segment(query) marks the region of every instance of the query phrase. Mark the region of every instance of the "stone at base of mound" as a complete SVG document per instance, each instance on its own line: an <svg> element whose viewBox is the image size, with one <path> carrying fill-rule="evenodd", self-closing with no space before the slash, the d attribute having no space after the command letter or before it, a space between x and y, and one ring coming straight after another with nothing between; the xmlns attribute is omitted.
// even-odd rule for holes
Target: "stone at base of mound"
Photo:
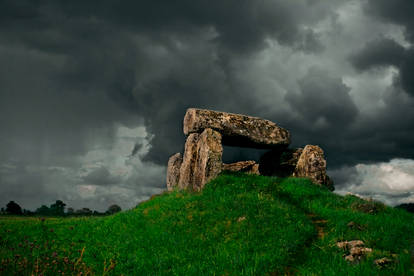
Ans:
<svg viewBox="0 0 414 276"><path fill-rule="evenodd" d="M332 190L334 189L332 180L327 176L326 171L326 161L324 157L324 153L322 149L318 146L312 145L306 145L301 154L299 158L293 174L294 177L304 177L309 178L316 184L321 186L325 186Z"/></svg>
<svg viewBox="0 0 414 276"><path fill-rule="evenodd" d="M249 160L251 161L241 161L233 163L227 164L223 164L222 170L236 172L244 172L246 173L259 175L259 163L258 165L255 161Z"/></svg>

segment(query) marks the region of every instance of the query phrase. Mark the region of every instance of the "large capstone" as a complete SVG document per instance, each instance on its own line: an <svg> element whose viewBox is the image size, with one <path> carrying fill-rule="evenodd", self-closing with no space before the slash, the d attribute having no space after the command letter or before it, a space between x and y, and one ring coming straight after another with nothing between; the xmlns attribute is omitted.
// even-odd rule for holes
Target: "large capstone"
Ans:
<svg viewBox="0 0 414 276"><path fill-rule="evenodd" d="M316 184L321 186L325 186L332 190L334 189L332 180L327 176L326 171L326 161L324 157L324 153L322 149L318 146L312 145L306 145L301 154L298 160L296 167L294 171L293 176L298 177L304 177L309 178Z"/></svg>
<svg viewBox="0 0 414 276"><path fill-rule="evenodd" d="M290 143L290 133L269 120L244 115L201 109L190 108L188 109L184 118L184 134L188 135L192 133L200 133L209 128L219 132L222 136L222 141L223 145L242 147L263 148L286 148Z"/></svg>
<svg viewBox="0 0 414 276"><path fill-rule="evenodd" d="M170 191L174 189L178 184L180 175L180 170L183 159L181 153L176 153L169 158L167 170L167 189Z"/></svg>
<svg viewBox="0 0 414 276"><path fill-rule="evenodd" d="M180 170L180 174L178 183L178 187L182 189L187 189L195 191L201 190L208 181L216 177L221 172L222 166L222 154L223 150L221 142L221 137L220 133L211 129L207 128L201 134L193 133L188 136L185 146L185 149L183 159Z"/></svg>

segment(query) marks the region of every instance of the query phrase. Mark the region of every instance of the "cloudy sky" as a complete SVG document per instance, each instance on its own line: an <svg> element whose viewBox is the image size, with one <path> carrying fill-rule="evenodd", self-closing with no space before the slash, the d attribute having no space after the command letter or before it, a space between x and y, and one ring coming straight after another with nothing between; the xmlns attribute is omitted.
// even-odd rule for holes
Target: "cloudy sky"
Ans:
<svg viewBox="0 0 414 276"><path fill-rule="evenodd" d="M329 171L340 193L351 192L379 199L391 205L414 200L414 2L410 0L232 0L216 1L198 0L84 1L0 0L0 206L5 206L9 200L15 200L24 208L33 209L60 199L75 208L87 207L102 210L115 203L129 209L148 197L165 189L165 166L170 155L183 150L182 119L188 107L198 107L252 115L272 120L291 131L294 147L317 143L325 150ZM225 148L224 158L229 161L258 157L258 152Z"/></svg>

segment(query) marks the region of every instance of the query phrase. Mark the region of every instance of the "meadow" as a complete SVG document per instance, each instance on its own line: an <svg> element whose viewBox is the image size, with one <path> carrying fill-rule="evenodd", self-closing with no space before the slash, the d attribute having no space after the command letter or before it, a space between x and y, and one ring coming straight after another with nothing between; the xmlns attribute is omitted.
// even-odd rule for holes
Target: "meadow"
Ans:
<svg viewBox="0 0 414 276"><path fill-rule="evenodd" d="M308 179L292 178L278 178L232 173L224 173L207 184L201 193L191 193L180 191L166 192L140 204L136 208L106 217L42 218L0 217L0 275L414 275L414 216L406 211L392 208L377 202L364 200L352 195L339 196L326 189L313 185ZM337 247L336 243L344 240L362 240L372 251L358 261L349 262L344 259L345 250ZM392 261L383 266L375 265L374 260L385 257Z"/></svg>

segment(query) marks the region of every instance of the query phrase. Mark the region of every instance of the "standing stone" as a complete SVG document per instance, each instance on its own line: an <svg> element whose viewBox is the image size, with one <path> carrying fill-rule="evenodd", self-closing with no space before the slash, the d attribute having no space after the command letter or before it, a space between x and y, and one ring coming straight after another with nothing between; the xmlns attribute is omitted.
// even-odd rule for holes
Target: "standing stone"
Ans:
<svg viewBox="0 0 414 276"><path fill-rule="evenodd" d="M203 188L206 183L217 176L221 172L222 166L222 156L223 150L221 142L222 138L220 133L209 128L207 128L200 134L197 147L198 149L198 156L196 165L196 169L194 174L193 185L193 190L199 191Z"/></svg>
<svg viewBox="0 0 414 276"><path fill-rule="evenodd" d="M270 176L287 177L293 175L295 169L298 162L300 156L303 150L301 147L296 149L287 149L282 151L280 150L272 150L265 153L261 156L259 164L260 164L259 169L261 175Z"/></svg>
<svg viewBox="0 0 414 276"><path fill-rule="evenodd" d="M235 172L243 172L251 174L259 174L259 164L252 160L248 161L241 161L233 163L227 164L223 164L222 170L230 171Z"/></svg>
<svg viewBox="0 0 414 276"><path fill-rule="evenodd" d="M176 153L169 158L167 170L167 187L168 191L174 190L172 189L177 186L179 181L180 175L180 170L183 159L181 153Z"/></svg>
<svg viewBox="0 0 414 276"><path fill-rule="evenodd" d="M198 191L202 189L206 183L217 176L221 172L222 160L222 153L223 149L221 143L221 134L211 129L205 129L201 134L193 133L188 136L185 146L185 149L182 164L180 170L180 175L178 183L178 187L182 189L188 189Z"/></svg>
<svg viewBox="0 0 414 276"><path fill-rule="evenodd" d="M290 133L269 120L244 115L200 109L191 108L187 110L184 119L184 134L199 133L208 128L218 131L222 136L222 141L224 145L243 147L262 148L276 148L287 147L290 143Z"/></svg>
<svg viewBox="0 0 414 276"><path fill-rule="evenodd" d="M178 185L179 189L185 189L192 185L193 177L194 179L194 174L195 166L197 162L198 153L197 144L199 138L199 134L193 133L188 136L186 141L185 146L182 164L180 168L180 175Z"/></svg>
<svg viewBox="0 0 414 276"><path fill-rule="evenodd" d="M298 177L305 177L309 178L316 184L323 186L327 186L330 190L334 189L332 180L326 175L326 161L324 158L324 153L322 149L318 146L312 145L306 145L303 151L300 156L293 174L293 176Z"/></svg>

